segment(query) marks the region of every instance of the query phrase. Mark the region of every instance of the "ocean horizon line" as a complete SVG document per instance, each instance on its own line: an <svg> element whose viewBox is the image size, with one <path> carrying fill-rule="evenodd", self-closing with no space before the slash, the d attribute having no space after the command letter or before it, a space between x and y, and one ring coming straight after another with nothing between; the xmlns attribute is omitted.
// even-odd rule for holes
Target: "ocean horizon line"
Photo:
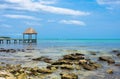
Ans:
<svg viewBox="0 0 120 79"><path fill-rule="evenodd" d="M38 40L120 40L120 39L60 39L54 38L56 39L52 38L48 39L44 39L38 38Z"/></svg>

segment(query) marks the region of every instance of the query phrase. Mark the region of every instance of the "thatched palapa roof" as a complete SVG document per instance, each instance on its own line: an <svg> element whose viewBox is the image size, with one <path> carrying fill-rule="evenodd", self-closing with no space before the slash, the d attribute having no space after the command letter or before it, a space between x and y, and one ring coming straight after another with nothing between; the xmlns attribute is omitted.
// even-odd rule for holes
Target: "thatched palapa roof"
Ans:
<svg viewBox="0 0 120 79"><path fill-rule="evenodd" d="M37 34L37 33L33 28L29 28L22 34Z"/></svg>

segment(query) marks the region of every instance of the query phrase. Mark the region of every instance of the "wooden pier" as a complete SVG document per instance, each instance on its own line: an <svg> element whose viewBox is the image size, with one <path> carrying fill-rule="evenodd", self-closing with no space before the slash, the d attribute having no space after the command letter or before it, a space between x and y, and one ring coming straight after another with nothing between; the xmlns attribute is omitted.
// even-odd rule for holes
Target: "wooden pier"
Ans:
<svg viewBox="0 0 120 79"><path fill-rule="evenodd" d="M32 43L37 43L36 39L0 39L0 44L19 44Z"/></svg>
<svg viewBox="0 0 120 79"><path fill-rule="evenodd" d="M0 40L0 44L6 44L4 43L9 44L18 44L25 43L23 44L28 43L37 43L37 33L33 28L29 28L24 31L26 32L23 32L23 39L13 39L9 37L1 37Z"/></svg>

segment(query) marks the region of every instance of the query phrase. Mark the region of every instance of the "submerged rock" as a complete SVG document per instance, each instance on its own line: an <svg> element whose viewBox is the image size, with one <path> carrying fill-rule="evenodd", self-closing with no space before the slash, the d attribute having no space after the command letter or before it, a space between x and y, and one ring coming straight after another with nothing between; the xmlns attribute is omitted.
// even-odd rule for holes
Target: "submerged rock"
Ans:
<svg viewBox="0 0 120 79"><path fill-rule="evenodd" d="M96 55L97 52L93 51L90 51L91 56L92 55Z"/></svg>
<svg viewBox="0 0 120 79"><path fill-rule="evenodd" d="M103 66L101 64L95 63L93 64L92 65L96 68L101 68Z"/></svg>
<svg viewBox="0 0 120 79"><path fill-rule="evenodd" d="M110 64L115 63L115 59L114 61L111 57L107 56L101 56L100 58L99 56L99 60L104 61L106 61Z"/></svg>
<svg viewBox="0 0 120 79"><path fill-rule="evenodd" d="M70 60L66 60L62 59L60 60L59 60L55 62L52 63L52 65L58 65L67 64L72 65L73 64Z"/></svg>
<svg viewBox="0 0 120 79"><path fill-rule="evenodd" d="M82 67L87 70L92 70L96 69L95 66L88 64L83 64Z"/></svg>
<svg viewBox="0 0 120 79"><path fill-rule="evenodd" d="M117 56L120 57L120 53L118 53Z"/></svg>
<svg viewBox="0 0 120 79"><path fill-rule="evenodd" d="M120 63L116 63L118 64L115 64L115 66L120 66Z"/></svg>
<svg viewBox="0 0 120 79"><path fill-rule="evenodd" d="M65 55L64 54L63 59L76 60L84 59L84 54L76 53L74 54Z"/></svg>
<svg viewBox="0 0 120 79"><path fill-rule="evenodd" d="M17 51L14 49L6 49L2 48L1 47L0 52L12 53L15 53Z"/></svg>
<svg viewBox="0 0 120 79"><path fill-rule="evenodd" d="M120 50L115 49L111 51L114 53L120 53Z"/></svg>
<svg viewBox="0 0 120 79"><path fill-rule="evenodd" d="M37 61L43 61L47 63L51 63L51 61L52 59L42 56L43 57L40 57L32 59L32 60Z"/></svg>

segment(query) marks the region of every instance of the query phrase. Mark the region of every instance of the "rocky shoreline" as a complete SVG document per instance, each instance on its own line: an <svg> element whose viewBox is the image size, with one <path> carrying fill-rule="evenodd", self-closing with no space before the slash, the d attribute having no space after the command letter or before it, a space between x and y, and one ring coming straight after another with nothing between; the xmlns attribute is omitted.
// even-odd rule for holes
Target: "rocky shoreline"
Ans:
<svg viewBox="0 0 120 79"><path fill-rule="evenodd" d="M69 54L63 55L62 57L55 61L54 62L51 58L43 56L36 58L32 58L31 61L42 61L48 63L48 65L47 66L42 68L36 67L23 67L21 64L15 65L8 64L1 62L0 69L0 79L82 79L79 77L79 73L70 72L73 71L80 71L78 72L85 71L87 72L91 71L95 71L103 68L105 73L108 75L114 74L114 69L110 68L109 69L109 65L112 65L116 67L120 67L120 63L116 63L116 60L111 57L113 56L99 56L97 59L97 61L92 60L91 58L87 58L85 53L79 52L76 51L76 52ZM24 52L27 50L21 49L8 49L0 48L0 53L15 53L19 51ZM120 51L118 50L113 50L112 49L111 54L114 54L119 60L120 56ZM97 52L93 51L89 51L90 55L95 56L98 54ZM105 69L104 70L104 65L101 63L107 63L108 68ZM55 75L51 77L50 75L54 73L57 72L57 73L56 77ZM67 71L68 72L63 72L63 71ZM120 77L119 78L115 78L115 79L119 79ZM104 79L107 77L102 78ZM98 78L93 78L96 79ZM2 65L3 64L5 65Z"/></svg>

